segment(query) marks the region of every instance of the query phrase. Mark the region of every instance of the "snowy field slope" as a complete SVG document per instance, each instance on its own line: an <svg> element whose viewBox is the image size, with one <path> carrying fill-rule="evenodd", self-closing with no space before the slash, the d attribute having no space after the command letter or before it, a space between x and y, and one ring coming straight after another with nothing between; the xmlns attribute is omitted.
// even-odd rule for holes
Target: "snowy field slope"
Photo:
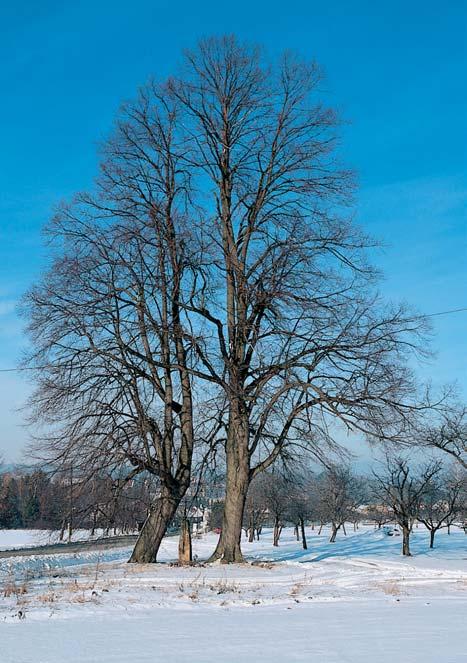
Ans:
<svg viewBox="0 0 467 663"><path fill-rule="evenodd" d="M164 540L160 558L166 564L134 566L126 564L130 549L0 559L0 659L2 663L74 663L110 661L210 663L221 659L226 663L238 663L242 661L354 663L467 663L465 632L467 620L467 537L460 531L439 533L435 550L428 550L428 533L422 527L413 532L413 558L400 557L400 537L389 537L370 528L340 536L335 544L327 544L328 531L320 535L308 528L309 550L304 552L290 530L284 531L279 548L273 549L270 531L259 542L242 544L250 564L227 566L216 564L179 568L169 563L176 559L178 541L175 537ZM200 561L210 555L217 537L209 535L194 542L194 551Z"/></svg>

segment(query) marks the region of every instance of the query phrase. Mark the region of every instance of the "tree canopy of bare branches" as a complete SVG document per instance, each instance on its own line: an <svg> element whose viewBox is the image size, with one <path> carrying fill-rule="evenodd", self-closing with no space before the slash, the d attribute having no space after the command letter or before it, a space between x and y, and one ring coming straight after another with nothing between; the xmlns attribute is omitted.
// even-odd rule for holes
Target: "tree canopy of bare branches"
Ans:
<svg viewBox="0 0 467 663"><path fill-rule="evenodd" d="M37 368L38 388L32 402L36 418L57 429L49 447L59 457L73 457L76 464L127 462L135 471L155 472L161 479L161 499L149 518L133 559L153 562L164 529L189 484L195 439L225 445L226 491L222 532L213 559L231 562L243 560L240 544L245 502L250 481L281 458L285 463L298 453L308 453L321 460L338 447L339 434L347 428L377 440L402 440L418 402L413 378L407 367L407 355L421 351L425 323L403 307L384 305L375 291L376 273L367 261L367 249L375 244L352 222L353 175L337 159L339 118L320 99L321 68L288 54L272 65L260 50L230 37L203 40L195 50L186 54L182 73L164 84L148 83L135 102L123 110L112 138L104 145L104 158L95 193L83 194L58 212L52 232L62 246L52 269L25 300L34 350L29 362Z"/></svg>
<svg viewBox="0 0 467 663"><path fill-rule="evenodd" d="M465 406L455 405L450 407L445 408L443 412L438 415L438 420L429 424L422 426L419 436L421 446L439 450L453 458L465 469L467 469L467 409Z"/></svg>
<svg viewBox="0 0 467 663"><path fill-rule="evenodd" d="M59 209L49 230L58 255L40 284L32 289L24 302L34 349L27 362L37 369L37 388L31 402L33 421L47 424L46 457L53 462L73 464L76 472L88 477L106 467L109 471L128 466L128 479L144 471L160 477L160 496L151 510L132 557L132 561L154 562L164 533L190 483L195 434L202 437L208 415L195 432L193 382L196 378L196 358L183 326L183 299L192 288L195 253L190 227L183 213L186 194L186 176L177 159L173 127L177 117L175 107L162 104L149 115L145 94L134 105L125 109L114 135L105 146L105 158L95 194L79 194L74 202Z"/></svg>

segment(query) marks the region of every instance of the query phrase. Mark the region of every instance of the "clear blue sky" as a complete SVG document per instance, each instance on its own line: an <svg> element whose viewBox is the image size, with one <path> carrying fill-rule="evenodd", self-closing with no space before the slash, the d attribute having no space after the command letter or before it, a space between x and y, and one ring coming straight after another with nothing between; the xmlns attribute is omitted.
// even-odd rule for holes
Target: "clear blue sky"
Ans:
<svg viewBox="0 0 467 663"><path fill-rule="evenodd" d="M231 3L145 0L60 2L31 0L0 5L0 24L0 367L15 367L24 341L15 308L18 299L40 271L45 253L40 231L57 201L91 185L97 164L96 143L108 133L118 105L152 74L163 78L177 67L182 49L193 45L200 36L228 33L263 44L272 55L290 48L323 64L328 76L322 92L350 123L344 129L342 150L346 161L358 170L360 182L356 213L363 226L386 242L386 250L376 257L386 276L382 289L390 298L407 300L426 313L467 306L467 87L467 5L464 0L436 1L308 1L240 0ZM437 359L420 371L438 383L456 381L467 386L466 343L467 312L434 319ZM26 395L29 387L18 373L0 373L0 453L10 460L18 459L27 434L21 426L22 415L15 411Z"/></svg>

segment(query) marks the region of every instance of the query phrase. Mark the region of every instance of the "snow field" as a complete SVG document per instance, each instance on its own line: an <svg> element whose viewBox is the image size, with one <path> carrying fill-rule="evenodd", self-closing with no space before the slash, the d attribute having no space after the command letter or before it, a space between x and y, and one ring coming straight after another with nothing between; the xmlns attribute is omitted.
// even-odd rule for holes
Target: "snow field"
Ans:
<svg viewBox="0 0 467 663"><path fill-rule="evenodd" d="M413 534L413 558L400 557L400 537L388 537L370 527L338 537L336 544L327 544L327 530L320 536L309 528L309 550L303 551L290 529L284 531L279 548L273 548L271 532L266 531L259 542L242 544L250 564L228 566L217 564L181 568L169 564L176 559L178 540L174 536L163 541L159 565L126 565L130 548L55 555L0 559L0 659L1 663L112 661L186 661L188 656L194 663L257 661L295 661L379 663L389 662L458 663L467 660L464 631L467 618L467 537L460 531L439 533L435 550L429 551L427 531L419 527ZM211 534L194 541L194 551L200 560L207 558L218 538Z"/></svg>

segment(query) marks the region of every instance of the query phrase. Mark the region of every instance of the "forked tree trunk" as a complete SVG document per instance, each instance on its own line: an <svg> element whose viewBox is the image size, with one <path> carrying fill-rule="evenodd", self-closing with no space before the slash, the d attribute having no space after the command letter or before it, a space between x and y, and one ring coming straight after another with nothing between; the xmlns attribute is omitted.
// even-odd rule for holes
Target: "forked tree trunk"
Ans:
<svg viewBox="0 0 467 663"><path fill-rule="evenodd" d="M249 473L249 460L247 423L241 421L240 417L234 417L230 422L228 437L226 447L226 488L224 509L221 534L215 551L209 560L211 562L219 560L223 563L240 563L244 561L241 549L241 537L243 516L250 478Z"/></svg>
<svg viewBox="0 0 467 663"><path fill-rule="evenodd" d="M307 545L305 529L304 520L303 518L300 518L300 525L301 531L302 543L303 549L307 550Z"/></svg>
<svg viewBox="0 0 467 663"><path fill-rule="evenodd" d="M402 527L403 534L403 538L402 553L405 556L411 556L410 547L410 526L407 525Z"/></svg>
<svg viewBox="0 0 467 663"><path fill-rule="evenodd" d="M155 563L160 545L170 523L174 517L182 497L172 495L168 490L164 488L160 496L151 510L140 532L135 547L129 560L130 563Z"/></svg>
<svg viewBox="0 0 467 663"><path fill-rule="evenodd" d="M278 517L275 518L274 526L273 541L273 546L278 548L280 536L282 530L282 526Z"/></svg>

